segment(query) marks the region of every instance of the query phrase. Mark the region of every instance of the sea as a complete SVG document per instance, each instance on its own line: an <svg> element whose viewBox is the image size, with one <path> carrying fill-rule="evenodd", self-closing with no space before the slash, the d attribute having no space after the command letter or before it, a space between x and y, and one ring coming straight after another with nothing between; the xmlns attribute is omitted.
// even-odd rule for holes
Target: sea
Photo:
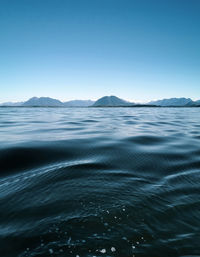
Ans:
<svg viewBox="0 0 200 257"><path fill-rule="evenodd" d="M200 256L200 115L199 108L51 108L1 107L0 112L0 257L7 257L104 257L167 257Z"/></svg>

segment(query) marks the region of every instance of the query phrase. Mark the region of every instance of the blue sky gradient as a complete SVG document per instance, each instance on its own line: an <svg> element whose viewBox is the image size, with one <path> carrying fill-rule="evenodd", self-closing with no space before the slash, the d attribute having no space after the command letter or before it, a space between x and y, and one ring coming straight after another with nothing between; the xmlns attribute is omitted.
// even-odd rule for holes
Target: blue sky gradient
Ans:
<svg viewBox="0 0 200 257"><path fill-rule="evenodd" d="M200 0L83 0L0 0L0 102L25 100L33 96L48 96L62 100L79 99L96 99L105 95L115 95L128 100L145 102L153 99L175 97L189 97L200 100Z"/></svg>

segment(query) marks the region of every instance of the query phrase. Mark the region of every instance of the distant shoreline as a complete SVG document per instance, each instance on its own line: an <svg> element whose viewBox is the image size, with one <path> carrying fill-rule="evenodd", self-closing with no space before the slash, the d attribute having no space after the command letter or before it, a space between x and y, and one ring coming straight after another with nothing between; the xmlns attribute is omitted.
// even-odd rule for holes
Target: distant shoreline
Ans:
<svg viewBox="0 0 200 257"><path fill-rule="evenodd" d="M0 108L199 108L200 106L200 105L198 106L163 106L145 105L136 105L134 106L0 106Z"/></svg>

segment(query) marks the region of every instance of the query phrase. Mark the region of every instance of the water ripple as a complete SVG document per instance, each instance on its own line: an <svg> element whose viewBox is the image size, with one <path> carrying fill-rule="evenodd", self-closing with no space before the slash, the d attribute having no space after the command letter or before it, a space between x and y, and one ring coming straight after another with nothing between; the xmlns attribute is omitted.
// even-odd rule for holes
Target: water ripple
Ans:
<svg viewBox="0 0 200 257"><path fill-rule="evenodd" d="M199 241L200 237L200 149L199 142L200 134L198 130L200 122L198 110L194 108L183 109L177 108L107 108L68 108L0 108L0 204L1 208L0 217L0 255L5 257L56 256L92 257L96 256L141 257L167 257L196 256L200 255Z"/></svg>

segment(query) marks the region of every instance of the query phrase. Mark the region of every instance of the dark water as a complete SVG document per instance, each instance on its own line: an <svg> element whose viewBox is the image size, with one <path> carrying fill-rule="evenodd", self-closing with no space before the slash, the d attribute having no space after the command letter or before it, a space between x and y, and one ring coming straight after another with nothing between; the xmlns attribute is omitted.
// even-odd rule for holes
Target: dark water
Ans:
<svg viewBox="0 0 200 257"><path fill-rule="evenodd" d="M65 256L83 257L106 256L134 257L191 256L200 255L200 116L198 108L112 108L105 109L90 108L0 108L0 257Z"/></svg>

